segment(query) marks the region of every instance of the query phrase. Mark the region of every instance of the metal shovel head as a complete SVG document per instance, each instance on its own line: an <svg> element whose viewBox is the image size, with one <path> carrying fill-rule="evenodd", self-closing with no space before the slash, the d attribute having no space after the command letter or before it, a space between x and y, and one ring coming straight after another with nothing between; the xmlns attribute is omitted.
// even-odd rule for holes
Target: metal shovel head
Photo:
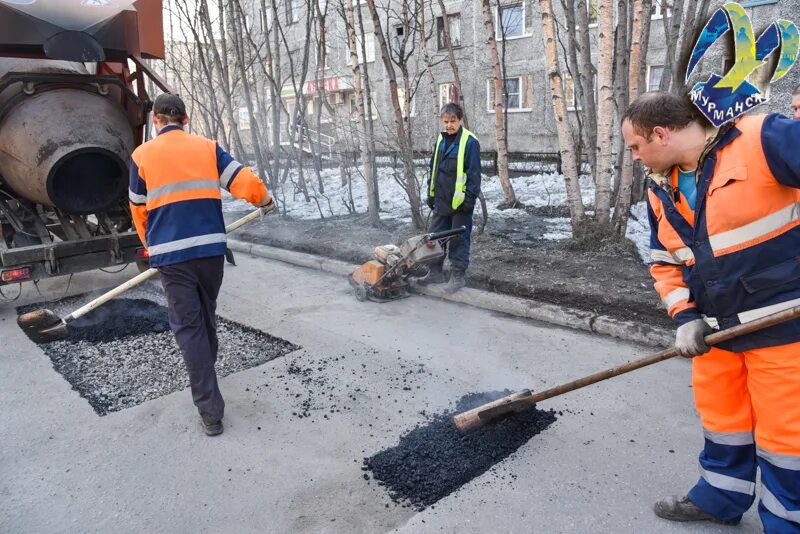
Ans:
<svg viewBox="0 0 800 534"><path fill-rule="evenodd" d="M41 309L20 315L17 320L18 324L25 334L33 341L37 343L46 343L65 339L69 337L67 326L63 319L52 311L48 309Z"/></svg>

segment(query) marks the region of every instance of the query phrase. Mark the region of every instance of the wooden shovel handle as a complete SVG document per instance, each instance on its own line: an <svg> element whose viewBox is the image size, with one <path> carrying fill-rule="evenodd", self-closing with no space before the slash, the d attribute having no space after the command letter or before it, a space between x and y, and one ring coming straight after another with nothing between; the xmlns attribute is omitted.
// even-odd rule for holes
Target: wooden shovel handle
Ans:
<svg viewBox="0 0 800 534"><path fill-rule="evenodd" d="M502 403L495 402L492 407L482 407L478 413L481 419L491 419L524 406L528 406L595 383L614 377L675 357L679 354L676 348L672 347L642 359L633 361L530 395L523 398L512 398L506 397L507 401ZM706 344L713 345L767 328L800 317L800 305L770 315L711 334L705 337Z"/></svg>
<svg viewBox="0 0 800 534"><path fill-rule="evenodd" d="M67 323L79 318L104 304L123 293L141 284L154 276L158 271L154 268L150 268L128 281L100 296L73 312L63 319ZM228 234L272 211L275 207L274 201L266 206L258 208L245 216L229 224L226 228L226 233Z"/></svg>

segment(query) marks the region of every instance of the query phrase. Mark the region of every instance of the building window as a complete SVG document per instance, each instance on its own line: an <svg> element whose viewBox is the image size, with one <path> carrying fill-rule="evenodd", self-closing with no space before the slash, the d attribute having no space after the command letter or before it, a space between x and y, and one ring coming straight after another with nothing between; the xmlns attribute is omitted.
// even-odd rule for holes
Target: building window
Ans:
<svg viewBox="0 0 800 534"><path fill-rule="evenodd" d="M647 73L647 91L659 90L664 69L664 65L649 65Z"/></svg>
<svg viewBox="0 0 800 534"><path fill-rule="evenodd" d="M439 111L448 103L460 103L460 96L458 92L457 87L454 83L443 83L439 85Z"/></svg>
<svg viewBox="0 0 800 534"><path fill-rule="evenodd" d="M271 7L267 6L265 10L259 12L260 28L261 32L264 33L272 28L272 17L273 15Z"/></svg>
<svg viewBox="0 0 800 534"><path fill-rule="evenodd" d="M244 130L250 130L250 116L247 107L241 107L238 111L238 121L239 129Z"/></svg>
<svg viewBox="0 0 800 534"><path fill-rule="evenodd" d="M532 75L513 77L504 80L503 108L509 111L527 111L531 109L533 105L533 90ZM489 79L487 82L487 111L493 112L495 97L493 80Z"/></svg>
<svg viewBox="0 0 800 534"><path fill-rule="evenodd" d="M349 108L351 120L359 120L358 111L356 103L356 96L354 92L350 92L349 95ZM378 118L378 111L375 104L373 99L371 107L372 115L372 119L375 120ZM364 109L365 117L368 112L366 99L364 102Z"/></svg>
<svg viewBox="0 0 800 534"><path fill-rule="evenodd" d="M666 7L666 15L668 18L672 16L672 11L670 6L668 0L653 0L652 8L652 12L651 19L659 19L663 18L665 9Z"/></svg>
<svg viewBox="0 0 800 534"><path fill-rule="evenodd" d="M567 109L572 110L578 109L576 107L576 97L574 81L571 75L567 74L564 77L564 91Z"/></svg>
<svg viewBox="0 0 800 534"><path fill-rule="evenodd" d="M500 22L496 27L496 38L499 40L525 36L525 3L519 3L499 6L496 19Z"/></svg>
<svg viewBox="0 0 800 534"><path fill-rule="evenodd" d="M451 42L453 48L459 48L461 45L460 14L447 14L448 26L448 30ZM437 17L437 46L438 50L447 50L447 45L444 30L444 21L443 17Z"/></svg>
<svg viewBox="0 0 800 534"><path fill-rule="evenodd" d="M563 80L565 101L568 112L582 109L580 103L576 104L577 100L575 89L574 81L571 75L565 73ZM592 78L592 88L594 95L595 102L599 101L599 96L597 82L597 77L595 73Z"/></svg>
<svg viewBox="0 0 800 534"><path fill-rule="evenodd" d="M596 26L598 23L598 15L599 11L598 2L600 0L587 0L588 18L589 26Z"/></svg>
<svg viewBox="0 0 800 534"><path fill-rule="evenodd" d="M416 114L416 109L415 94L411 96L410 103L410 111L407 107L406 96L406 92L404 87L398 87L397 92L402 116L405 118L414 117Z"/></svg>
<svg viewBox="0 0 800 534"><path fill-rule="evenodd" d="M366 62L370 63L375 61L375 41L373 33L365 33ZM363 64L364 62L361 43L361 36L356 34L356 52L359 63ZM350 62L350 56L351 52L349 46L349 42L346 42L346 52L345 56L349 65Z"/></svg>
<svg viewBox="0 0 800 534"><path fill-rule="evenodd" d="M394 30L392 43L394 51L399 57L401 49L405 36L405 30L404 26L400 25L401 26L395 26Z"/></svg>
<svg viewBox="0 0 800 534"><path fill-rule="evenodd" d="M301 14L301 0L288 0L287 21L289 23L295 23L299 22Z"/></svg>

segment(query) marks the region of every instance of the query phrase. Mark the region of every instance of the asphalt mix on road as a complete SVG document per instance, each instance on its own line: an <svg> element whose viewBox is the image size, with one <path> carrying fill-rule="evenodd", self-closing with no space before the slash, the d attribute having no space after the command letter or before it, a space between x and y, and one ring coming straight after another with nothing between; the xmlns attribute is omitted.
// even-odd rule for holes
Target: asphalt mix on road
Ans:
<svg viewBox="0 0 800 534"><path fill-rule="evenodd" d="M91 406L99 416L119 411L188 387L188 380L180 351L170 330L168 312L163 294L157 287L145 285L130 291L123 297L115 299L68 324L69 339L40 344L42 351L49 357L54 367ZM218 316L218 335L221 347L216 367L219 375L223 377L264 363L283 356L300 348L290 342ZM63 316L92 299L93 293L73 296L59 301L24 306L17 309L19 314L46 307Z"/></svg>
<svg viewBox="0 0 800 534"><path fill-rule="evenodd" d="M500 392L476 393L466 395L457 401L454 410L432 415L428 419L400 437L398 444L364 459L362 470L370 472L373 478L388 491L394 502L420 510L432 505L490 469L513 453L533 437L543 431L557 419L553 410L544 411L533 408L517 413L471 432L462 434L454 425L453 416L511 394L510 390Z"/></svg>
<svg viewBox="0 0 800 534"><path fill-rule="evenodd" d="M383 305L355 300L344 278L242 255L227 274L219 300L222 389L226 402L226 433L211 440L202 433L186 386L183 362L166 325L163 295L157 285L144 285L105 309L116 318L89 317L63 345L33 345L16 325L14 308L0 309L0 333L11 356L0 357L0 400L12 410L0 421L1 515L3 526L14 532L93 531L245 532L621 532L680 532L652 515L652 502L666 492L683 491L696 481L694 468L703 433L692 410L688 363L673 360L560 398L464 437L454 432L451 415L513 390L541 389L641 356L642 347L419 295ZM62 317L95 294L47 305ZM739 532L758 532L754 512ZM75 371L72 383L58 366L59 362ZM716 528L691 527L690 532L719 532ZM82 288L110 286L84 280Z"/></svg>

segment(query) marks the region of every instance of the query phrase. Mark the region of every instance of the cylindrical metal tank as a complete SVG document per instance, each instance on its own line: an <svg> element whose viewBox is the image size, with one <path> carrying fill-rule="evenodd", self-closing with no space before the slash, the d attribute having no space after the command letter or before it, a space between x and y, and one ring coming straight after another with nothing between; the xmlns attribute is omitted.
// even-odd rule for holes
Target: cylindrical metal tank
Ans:
<svg viewBox="0 0 800 534"><path fill-rule="evenodd" d="M0 179L18 195L46 206L54 206L67 213L86 214L101 212L116 204L125 194L127 183L127 161L134 146L133 132L123 108L111 99L83 88L64 86L38 87L32 95L24 94L22 84L14 84L0 95ZM58 72L88 74L82 64L41 60L0 59L0 78L7 72Z"/></svg>

